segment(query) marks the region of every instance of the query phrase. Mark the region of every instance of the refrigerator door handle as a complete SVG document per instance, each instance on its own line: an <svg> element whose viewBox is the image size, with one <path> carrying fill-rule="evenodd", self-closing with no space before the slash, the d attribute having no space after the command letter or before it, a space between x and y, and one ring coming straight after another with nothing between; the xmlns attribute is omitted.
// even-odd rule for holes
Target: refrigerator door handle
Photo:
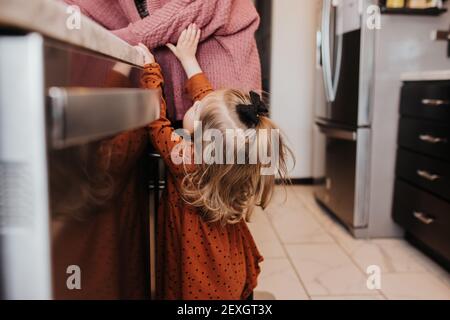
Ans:
<svg viewBox="0 0 450 320"><path fill-rule="evenodd" d="M316 35L316 68L318 69L322 69L323 64L322 61L322 34L321 30L317 30Z"/></svg>
<svg viewBox="0 0 450 320"><path fill-rule="evenodd" d="M323 3L322 13L321 30L321 40L322 68L324 84L326 100L330 102L334 100L331 89L332 85L331 81L331 63L330 40L330 30L331 8L331 0L324 0Z"/></svg>
<svg viewBox="0 0 450 320"><path fill-rule="evenodd" d="M343 36L342 34L337 37L337 41L336 64L335 72L334 76L332 88L333 97L333 101L335 100L338 88L340 76L342 61L343 40Z"/></svg>
<svg viewBox="0 0 450 320"><path fill-rule="evenodd" d="M331 12L333 5L332 0L324 0L322 12L321 33L322 65L325 93L328 102L334 102L338 86L342 57L343 35L337 36L336 63L334 77L332 73L331 58L330 35Z"/></svg>

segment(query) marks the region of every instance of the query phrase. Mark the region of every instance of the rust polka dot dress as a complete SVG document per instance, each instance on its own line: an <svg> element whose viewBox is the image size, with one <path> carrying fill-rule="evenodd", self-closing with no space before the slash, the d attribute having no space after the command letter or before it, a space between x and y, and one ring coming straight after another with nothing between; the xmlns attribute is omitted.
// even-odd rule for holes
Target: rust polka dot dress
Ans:
<svg viewBox="0 0 450 320"><path fill-rule="evenodd" d="M183 299L187 300L200 299L226 299L235 300L248 298L257 284L257 278L260 272L259 264L263 259L256 247L254 240L245 222L223 226L204 222L197 209L185 203L181 198L178 191L181 180L185 173L184 165L176 165L171 161L170 154L175 145L181 142L181 138L172 140L173 129L170 122L166 117L166 106L162 98L161 109L161 118L149 125L149 132L151 140L156 148L163 158L168 169L167 188L163 196L157 218L157 298L162 299ZM186 87L187 92L193 101L200 100L212 91L212 87L204 74L197 74L188 80ZM154 63L145 66L142 82L144 87L155 89L161 88L163 81L161 70L158 64Z"/></svg>

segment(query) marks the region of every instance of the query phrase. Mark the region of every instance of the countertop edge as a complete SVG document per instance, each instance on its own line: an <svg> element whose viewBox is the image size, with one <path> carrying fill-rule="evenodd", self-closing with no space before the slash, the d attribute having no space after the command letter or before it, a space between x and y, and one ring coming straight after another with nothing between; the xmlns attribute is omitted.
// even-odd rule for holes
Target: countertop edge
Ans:
<svg viewBox="0 0 450 320"><path fill-rule="evenodd" d="M411 72L403 73L401 76L401 80L406 82L409 81L445 81L450 80L450 70L437 70L433 71Z"/></svg>
<svg viewBox="0 0 450 320"><path fill-rule="evenodd" d="M92 51L138 66L143 66L143 62L141 57L137 51L130 45L88 17L81 15L80 24L80 29L69 29L66 24L71 14L67 12L69 6L62 2L54 0L0 0L0 26L14 27L40 33L46 37L60 41Z"/></svg>

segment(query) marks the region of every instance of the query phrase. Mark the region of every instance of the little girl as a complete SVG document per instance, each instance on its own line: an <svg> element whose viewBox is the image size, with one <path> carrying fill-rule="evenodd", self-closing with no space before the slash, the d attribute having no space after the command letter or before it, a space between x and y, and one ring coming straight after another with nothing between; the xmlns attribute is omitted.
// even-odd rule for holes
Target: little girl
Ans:
<svg viewBox="0 0 450 320"><path fill-rule="evenodd" d="M263 260L245 222L250 216L255 205L265 208L271 197L275 179L274 175L262 175L260 170L267 166L259 161L252 164L188 163L176 164L173 160L173 149L185 142L181 136L176 134L166 116L166 106L162 100L160 118L149 125L149 133L154 146L163 158L168 169L167 189L162 199L157 218L157 299L250 299L257 282L257 277L260 272L259 263ZM224 135L228 129L256 129L256 139L246 138L245 145L249 150L264 141L259 136L259 129L277 129L267 115L268 111L257 94L228 89L214 91L200 67L195 57L201 31L192 23L180 36L177 45L168 44L169 49L177 56L187 75L186 91L194 103L184 116L183 125L185 132L195 136L196 132L203 132L202 141L204 147L212 142L204 136L208 129L216 129ZM142 81L144 88L162 88L164 82L160 67L146 47L140 43L140 49L145 58L145 65ZM279 143L277 172L283 180L286 172L286 147L280 137L279 141L266 140L266 144ZM229 139L224 142L226 147L232 145L236 152L243 151ZM187 152L194 153L194 144L187 144L190 148L182 148L184 159ZM250 159L249 151L245 151L245 160Z"/></svg>

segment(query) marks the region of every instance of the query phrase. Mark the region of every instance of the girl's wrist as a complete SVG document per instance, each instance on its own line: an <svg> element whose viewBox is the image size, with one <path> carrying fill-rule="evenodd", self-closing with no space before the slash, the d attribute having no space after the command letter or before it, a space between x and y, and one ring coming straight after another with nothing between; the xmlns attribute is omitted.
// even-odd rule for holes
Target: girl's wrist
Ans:
<svg viewBox="0 0 450 320"><path fill-rule="evenodd" d="M193 58L188 58L181 60L182 65L186 73L188 79L192 77L194 75L202 72L202 70L196 58L195 57Z"/></svg>

